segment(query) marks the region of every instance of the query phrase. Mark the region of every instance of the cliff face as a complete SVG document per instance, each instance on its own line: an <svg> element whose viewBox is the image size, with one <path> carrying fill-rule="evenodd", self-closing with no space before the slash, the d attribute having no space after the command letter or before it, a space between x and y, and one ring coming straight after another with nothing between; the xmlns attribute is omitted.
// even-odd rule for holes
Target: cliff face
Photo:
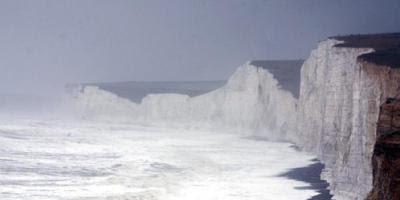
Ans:
<svg viewBox="0 0 400 200"><path fill-rule="evenodd" d="M296 100L290 92L282 89L278 82L268 70L250 64L246 64L238 68L236 72L231 76L226 85L216 90L199 96L191 97L187 95L177 94L150 94L145 97L140 104L135 103L123 98L119 97L111 92L105 91L93 86L87 86L75 97L76 106L80 116L87 119L107 121L123 121L131 123L179 128L197 128L238 133L249 135L254 135L275 140L282 140L293 136L295 125L295 112Z"/></svg>
<svg viewBox="0 0 400 200"><path fill-rule="evenodd" d="M359 101L362 97L358 94L357 83L360 83L358 76L360 69L357 59L359 55L372 51L369 49L347 48L337 48L333 46L340 42L332 39L320 43L317 49L313 51L302 67L298 118L299 134L301 135L296 142L306 150L316 153L325 164L326 168L323 175L326 180L330 183L330 188L336 199L364 199L358 194L365 194L370 190L373 177L365 174L371 174L370 160L364 152L368 152L368 140L373 144L373 140L364 134L362 123L366 123L368 108L361 104ZM300 138L307 138L305 141Z"/></svg>
<svg viewBox="0 0 400 200"><path fill-rule="evenodd" d="M310 57L304 64L302 68L298 118L298 122L300 138L308 138L308 140L301 140L295 141L306 150L316 153L325 164L326 168L323 177L328 180L334 199L364 199L372 187L372 169L371 162L376 133L376 124L379 113L379 107L386 98L400 94L400 75L399 70L362 61L356 58L360 55L373 51L367 48L356 48L334 47L341 42L331 39L319 44L318 48L312 52Z"/></svg>
<svg viewBox="0 0 400 200"><path fill-rule="evenodd" d="M379 119L377 125L377 136L372 159L373 173L374 180L373 183L373 189L366 200L389 199L400 199L400 99L389 98L381 107L380 110Z"/></svg>
<svg viewBox="0 0 400 200"><path fill-rule="evenodd" d="M250 63L238 68L226 85L214 91L195 97L179 94L149 94L138 104L93 86L86 86L75 98L81 117L95 120L124 121L132 123L183 128L196 128L218 130L255 135L274 140L288 140L294 142L302 149L315 153L326 166L322 176L330 183L330 189L336 200L364 200L373 187L373 167L371 163L374 149L381 149L375 151L374 162L374 190L370 197L380 195L379 188L394 183L388 180L395 171L386 171L392 166L397 167L397 160L393 159L391 154L376 154L376 152L393 151L391 140L397 140L397 136L379 137L376 143L377 125L380 105L390 97L398 97L400 93L400 68L379 65L359 58L374 51L370 48L360 47L338 46L341 42L333 38L320 43L303 65L301 71L300 95L298 100L290 93L282 88L274 75L264 68L255 66Z"/></svg>

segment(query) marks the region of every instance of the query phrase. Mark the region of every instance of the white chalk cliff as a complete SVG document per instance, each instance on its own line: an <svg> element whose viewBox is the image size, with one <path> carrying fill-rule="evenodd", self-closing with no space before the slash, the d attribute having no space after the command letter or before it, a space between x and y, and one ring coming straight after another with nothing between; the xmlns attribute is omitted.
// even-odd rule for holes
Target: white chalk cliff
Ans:
<svg viewBox="0 0 400 200"><path fill-rule="evenodd" d="M369 120L373 120L366 115L369 113L368 102L361 93L361 86L365 80L360 76L361 68L357 61L357 56L371 51L371 49L349 48L338 48L333 46L339 41L331 39L320 43L317 49L313 51L302 67L298 117L298 140L294 141L306 150L317 154L326 167L322 177L330 183L330 190L334 195L334 199L364 199L372 186L372 170L370 165L374 141L372 135L368 136L366 129Z"/></svg>
<svg viewBox="0 0 400 200"><path fill-rule="evenodd" d="M331 39L320 43L317 49L312 51L310 58L302 65L301 77L300 96L298 104L298 135L297 140L293 141L306 150L317 154L326 167L322 177L330 182L330 190L334 195L334 199L365 199L372 187L372 171L371 160L375 143L376 131L380 105L389 97L394 97L400 94L400 70L386 66L381 66L360 60L357 56L374 51L374 49L337 47L333 46L341 42Z"/></svg>
<svg viewBox="0 0 400 200"><path fill-rule="evenodd" d="M75 102L79 116L93 120L103 120L181 128L196 128L227 131L238 134L254 135L273 140L284 140L293 142L306 151L315 153L326 166L323 176L330 184L330 189L334 199L342 200L353 199L359 200L365 198L372 187L372 175L371 158L375 142L376 124L379 113L379 107L386 98L398 94L400 86L399 80L400 76L399 69L395 73L397 77L393 78L393 73L387 73L394 68L374 66L356 59L360 55L374 50L366 48L353 48L333 47L341 41L330 39L320 43L303 65L301 71L300 98L296 99L290 92L281 88L276 78L266 69L252 65L248 63L238 68L225 85L217 90L198 96L192 97L180 94L151 94L145 97L140 104L128 100L94 86L85 86L75 97Z"/></svg>
<svg viewBox="0 0 400 200"><path fill-rule="evenodd" d="M87 86L83 88L81 92L76 95L76 105L78 113L83 118L95 120L104 120L142 124L149 125L164 126L180 128L196 128L217 130L221 130L240 134L251 135L255 134L273 139L279 139L290 133L294 133L295 123L295 108L296 100L289 91L281 90L277 80L273 78L273 75L263 68L245 64L237 69L237 70L223 87L205 94L193 97L181 94L151 94L142 99L140 104L132 102L127 99L121 98L111 92L102 90L95 86Z"/></svg>

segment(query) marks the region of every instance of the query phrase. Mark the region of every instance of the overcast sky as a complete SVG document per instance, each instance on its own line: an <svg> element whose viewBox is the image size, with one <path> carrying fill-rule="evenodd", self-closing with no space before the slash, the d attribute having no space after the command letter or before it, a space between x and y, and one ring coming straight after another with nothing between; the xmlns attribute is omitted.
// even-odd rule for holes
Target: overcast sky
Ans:
<svg viewBox="0 0 400 200"><path fill-rule="evenodd" d="M0 0L0 92L33 92L54 90L68 82L122 81L129 80L216 80L227 79L239 65L253 59L289 59L306 58L317 42L325 39L329 36L341 34L360 33L393 32L400 31L400 0L235 0L142 0L121 1L115 0L104 1L98 0L62 0L36 1Z"/></svg>

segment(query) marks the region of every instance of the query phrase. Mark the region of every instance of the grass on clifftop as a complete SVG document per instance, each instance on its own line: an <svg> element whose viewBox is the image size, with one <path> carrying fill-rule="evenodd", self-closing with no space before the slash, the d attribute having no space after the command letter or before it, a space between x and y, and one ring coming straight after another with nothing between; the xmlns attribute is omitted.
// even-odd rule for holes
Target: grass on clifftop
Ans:
<svg viewBox="0 0 400 200"><path fill-rule="evenodd" d="M337 47L363 48L371 48L375 49L375 52L364 54L359 56L358 58L365 61L377 64L378 65L382 65L389 66L393 68L400 68L400 33L385 33L383 34L376 34L356 35L340 36L330 37L333 39L344 41L344 43L335 45Z"/></svg>

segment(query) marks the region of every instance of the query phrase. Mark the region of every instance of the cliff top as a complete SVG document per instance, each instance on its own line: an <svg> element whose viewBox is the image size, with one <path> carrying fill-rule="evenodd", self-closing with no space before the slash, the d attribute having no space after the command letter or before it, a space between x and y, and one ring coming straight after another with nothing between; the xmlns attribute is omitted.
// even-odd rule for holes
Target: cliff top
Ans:
<svg viewBox="0 0 400 200"><path fill-rule="evenodd" d="M301 67L304 61L305 60L255 60L248 63L251 65L255 66L260 67L267 70L274 75L274 76L278 81L282 88L283 89L290 91L297 99L299 95L300 77L300 73Z"/></svg>
<svg viewBox="0 0 400 200"><path fill-rule="evenodd" d="M400 33L384 33L380 34L373 34L357 35L339 36L332 37L330 38L342 41L345 42L334 46L338 47L361 48L374 48L375 52L368 53L359 56L359 59L380 65L388 66L394 68L400 68Z"/></svg>
<svg viewBox="0 0 400 200"><path fill-rule="evenodd" d="M218 88L224 85L226 81L161 81L157 82L133 81L128 81L124 82L118 82L96 83L91 83L81 84L84 86L89 85L93 86L97 86L102 89L113 93L121 97L126 98L136 103L140 103L143 98L149 94L162 93L172 93L185 94L189 96L195 96L203 94L209 92Z"/></svg>

